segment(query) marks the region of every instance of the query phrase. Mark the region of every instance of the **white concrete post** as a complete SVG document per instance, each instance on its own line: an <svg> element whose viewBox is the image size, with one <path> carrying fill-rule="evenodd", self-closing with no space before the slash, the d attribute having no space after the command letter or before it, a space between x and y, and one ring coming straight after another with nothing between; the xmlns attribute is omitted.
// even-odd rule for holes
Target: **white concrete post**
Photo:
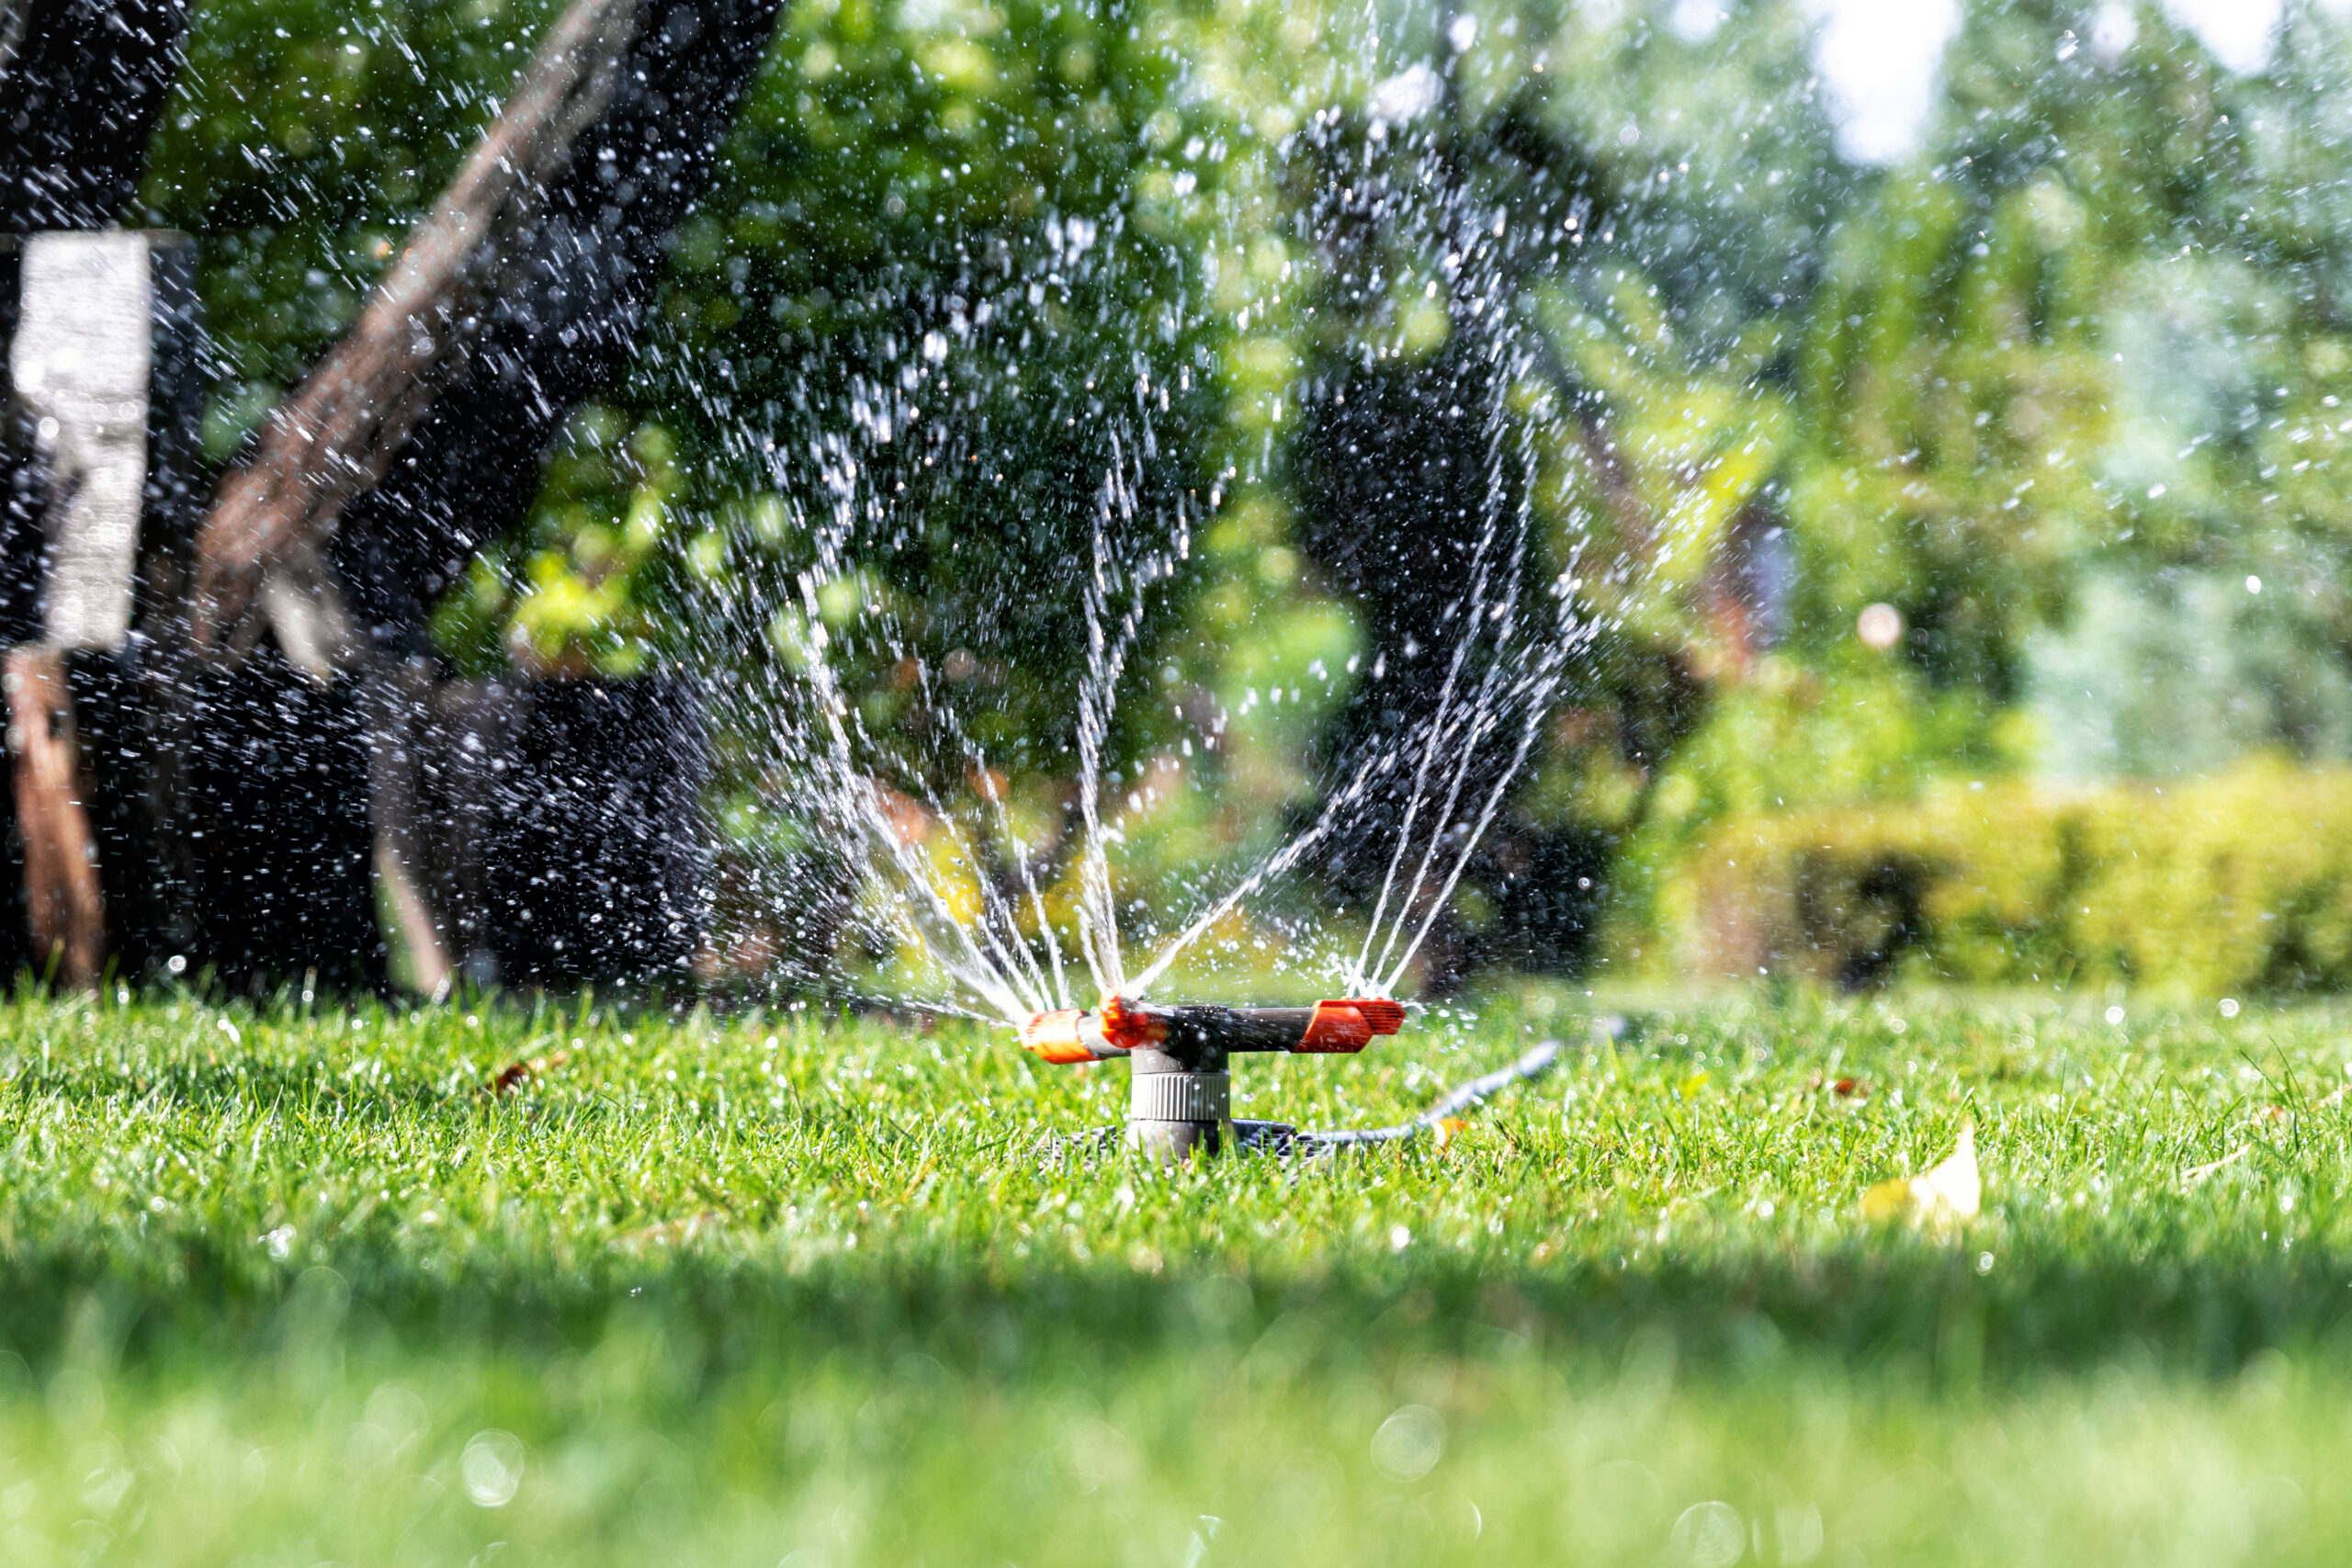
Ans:
<svg viewBox="0 0 2352 1568"><path fill-rule="evenodd" d="M50 474L46 570L41 610L44 641L60 649L119 650L130 631L147 470L147 431L154 310L150 235L140 231L36 233L23 243L18 324L10 351L10 369L17 399L34 419L38 449Z"/></svg>

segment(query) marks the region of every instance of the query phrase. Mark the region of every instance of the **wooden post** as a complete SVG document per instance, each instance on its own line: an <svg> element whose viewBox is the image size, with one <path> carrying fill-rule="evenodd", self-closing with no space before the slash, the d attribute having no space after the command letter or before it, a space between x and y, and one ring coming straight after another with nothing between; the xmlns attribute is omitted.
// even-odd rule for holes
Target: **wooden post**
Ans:
<svg viewBox="0 0 2352 1568"><path fill-rule="evenodd" d="M36 961L59 986L85 988L96 984L106 946L104 912L93 840L86 813L72 704L62 655L54 648L28 644L9 649L5 664L15 806L23 834L28 913Z"/></svg>
<svg viewBox="0 0 2352 1568"><path fill-rule="evenodd" d="M49 474L45 566L40 599L43 639L59 648L114 649L121 647L130 626L148 465L148 418L156 312L149 235L137 231L43 233L26 241L20 263L20 317L8 355L16 397L38 421L38 446Z"/></svg>

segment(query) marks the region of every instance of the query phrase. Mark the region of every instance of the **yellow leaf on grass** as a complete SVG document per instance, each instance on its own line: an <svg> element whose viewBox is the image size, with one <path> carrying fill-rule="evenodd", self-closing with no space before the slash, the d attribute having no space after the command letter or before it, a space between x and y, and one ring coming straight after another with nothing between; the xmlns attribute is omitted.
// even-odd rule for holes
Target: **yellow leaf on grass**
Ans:
<svg viewBox="0 0 2352 1568"><path fill-rule="evenodd" d="M1898 1178L1877 1183L1867 1189L1861 1200L1860 1213L1864 1221L1872 1224L1887 1223L1908 1215L1912 1212L1913 1201L1910 1179Z"/></svg>
<svg viewBox="0 0 2352 1568"><path fill-rule="evenodd" d="M1865 1190L1860 1213L1866 1222L1880 1223L1905 1219L1920 1229L1948 1230L1975 1219L1981 1212L1982 1182L1974 1150L1973 1123L1963 1122L1956 1147L1947 1158L1923 1175L1881 1182Z"/></svg>

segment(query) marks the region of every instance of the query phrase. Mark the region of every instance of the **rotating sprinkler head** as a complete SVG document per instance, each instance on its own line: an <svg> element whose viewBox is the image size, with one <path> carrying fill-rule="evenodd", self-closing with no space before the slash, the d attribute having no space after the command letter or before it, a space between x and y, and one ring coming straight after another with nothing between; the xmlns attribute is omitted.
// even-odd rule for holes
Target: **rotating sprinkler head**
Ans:
<svg viewBox="0 0 2352 1568"><path fill-rule="evenodd" d="M1405 1009L1394 1000L1374 998L1324 1000L1308 1007L1239 1008L1139 1002L1114 997L1096 1010L1062 1010L1035 1014L1021 1030L1022 1045L1046 1061L1063 1065L1125 1058L1132 1066L1130 1107L1126 1129L1130 1144L1163 1156L1182 1157L1196 1149L1214 1154L1224 1145L1231 1121L1228 1057L1234 1054L1273 1053L1320 1055L1360 1053L1375 1035L1395 1035L1402 1026Z"/></svg>

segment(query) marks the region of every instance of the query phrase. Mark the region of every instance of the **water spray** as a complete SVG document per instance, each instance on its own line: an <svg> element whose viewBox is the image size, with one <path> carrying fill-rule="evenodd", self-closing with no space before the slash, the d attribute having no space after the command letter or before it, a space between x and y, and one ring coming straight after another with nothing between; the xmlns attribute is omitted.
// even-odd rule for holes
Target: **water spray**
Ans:
<svg viewBox="0 0 2352 1568"><path fill-rule="evenodd" d="M1242 1054L1351 1055L1362 1052L1374 1037L1398 1033L1406 1016L1401 1003L1385 998L1329 999L1300 1007L1238 1007L1156 1004L1113 997L1096 1010L1066 1009L1035 1013L1021 1029L1022 1044L1045 1061L1063 1065L1125 1059L1132 1071L1126 1136L1131 1145L1162 1157L1183 1158L1196 1150L1214 1155L1231 1138L1229 1056Z"/></svg>

